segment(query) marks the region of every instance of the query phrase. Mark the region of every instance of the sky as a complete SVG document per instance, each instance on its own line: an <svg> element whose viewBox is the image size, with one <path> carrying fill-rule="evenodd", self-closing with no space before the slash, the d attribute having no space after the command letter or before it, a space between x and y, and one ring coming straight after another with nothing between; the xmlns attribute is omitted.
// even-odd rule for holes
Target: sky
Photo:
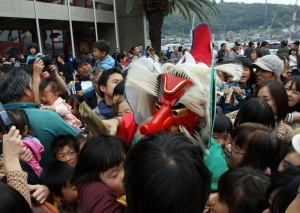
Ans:
<svg viewBox="0 0 300 213"><path fill-rule="evenodd" d="M271 4L290 4L294 5L296 1L297 0L268 0L267 2ZM265 0L222 0L225 2L236 2L251 3L265 3ZM300 6L300 0L298 3L298 6Z"/></svg>

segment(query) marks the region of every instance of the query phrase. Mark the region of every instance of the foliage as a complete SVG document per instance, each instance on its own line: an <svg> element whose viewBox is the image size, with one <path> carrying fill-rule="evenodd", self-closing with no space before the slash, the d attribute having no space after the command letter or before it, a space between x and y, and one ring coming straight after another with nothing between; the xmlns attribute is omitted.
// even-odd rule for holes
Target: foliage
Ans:
<svg viewBox="0 0 300 213"><path fill-rule="evenodd" d="M273 24L272 28L282 29L282 26L275 20L278 20L282 23L288 28L292 23L292 18L294 7L294 5L290 5L268 4L268 11L267 24L264 23L265 9L265 4L261 3L248 4L242 3L220 3L216 5L219 11L219 15L215 16L210 12L208 8L203 8L205 13L209 20L212 32L217 34L222 33L229 31L256 29L260 26L264 26L264 28L271 26L272 20L276 11L277 11L277 15ZM191 23L182 18L181 13L176 12L171 15L167 16L164 20L162 31L163 35L182 35L184 30L186 36L188 35L191 28ZM297 16L296 24L300 22L300 15ZM200 23L199 19L195 18L195 24ZM300 13L300 9L298 6L298 14Z"/></svg>
<svg viewBox="0 0 300 213"><path fill-rule="evenodd" d="M207 16L206 17L205 9L210 11L210 14L216 15L218 13L218 9L217 9L215 0L160 0L127 0L126 9L126 13L128 13L129 14L135 2L143 6L143 7L146 12L149 11L153 11L158 9L162 11L165 15L170 14L176 9L181 12L182 16L189 22L191 22L191 11L193 11L195 15L196 15L198 19L203 21L204 19L209 22L209 20ZM202 7L205 5L207 7Z"/></svg>

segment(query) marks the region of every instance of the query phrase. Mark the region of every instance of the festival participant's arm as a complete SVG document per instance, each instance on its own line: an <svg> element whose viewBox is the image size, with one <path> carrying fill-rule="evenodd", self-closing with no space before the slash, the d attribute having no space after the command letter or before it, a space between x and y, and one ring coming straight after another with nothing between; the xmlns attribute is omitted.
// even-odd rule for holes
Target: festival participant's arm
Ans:
<svg viewBox="0 0 300 213"><path fill-rule="evenodd" d="M26 172L22 171L22 169L19 161L19 157L22 144L22 138L19 131L13 126L8 133L3 136L3 151L4 159L3 157L4 168L7 180L7 185L8 185L16 190L26 199L29 204L30 206L31 204L30 193L29 188L27 182L27 178L28 176Z"/></svg>
<svg viewBox="0 0 300 213"><path fill-rule="evenodd" d="M54 66L56 65L49 65L50 70L49 72L50 76L59 86L59 90L60 94L64 94L68 92L68 89L66 84L60 76L59 74L58 76L58 71L56 67Z"/></svg>
<svg viewBox="0 0 300 213"><path fill-rule="evenodd" d="M110 119L106 120L102 120L106 125L109 129L110 136L111 135L115 135L120 127L120 126L122 122L122 117L117 117Z"/></svg>
<svg viewBox="0 0 300 213"><path fill-rule="evenodd" d="M39 94L39 88L40 80L40 76L44 67L43 61L39 58L37 58L34 63L33 67L33 71L32 86L34 94L35 103L38 104L40 103Z"/></svg>

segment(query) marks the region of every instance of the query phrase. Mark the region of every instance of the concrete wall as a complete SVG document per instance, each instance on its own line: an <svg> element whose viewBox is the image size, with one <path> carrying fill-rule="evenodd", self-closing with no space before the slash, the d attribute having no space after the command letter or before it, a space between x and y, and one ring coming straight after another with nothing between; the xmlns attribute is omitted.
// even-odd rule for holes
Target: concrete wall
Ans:
<svg viewBox="0 0 300 213"><path fill-rule="evenodd" d="M128 51L132 46L137 45L140 43L143 44L143 48L145 49L146 41L146 19L142 8L138 8L138 4L136 0L135 3L134 7L128 15L126 12L126 1L124 0L117 0L117 14L118 18L119 40L120 46L119 48L123 50Z"/></svg>
<svg viewBox="0 0 300 213"><path fill-rule="evenodd" d="M24 18L35 18L34 7L33 1L19 0L1 0L0 14L1 17ZM37 2L37 11L39 19L58 20L62 20L69 21L67 5L54 4L48 3ZM93 9L89 8L75 7L71 6L71 11L72 21L90 22L94 22L94 18ZM114 23L114 16L112 11L96 10L97 22L106 23Z"/></svg>

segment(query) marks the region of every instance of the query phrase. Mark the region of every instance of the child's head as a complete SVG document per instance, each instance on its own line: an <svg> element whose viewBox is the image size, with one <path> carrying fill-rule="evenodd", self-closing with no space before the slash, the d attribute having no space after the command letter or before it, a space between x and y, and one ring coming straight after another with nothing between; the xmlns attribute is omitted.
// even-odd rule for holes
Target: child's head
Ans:
<svg viewBox="0 0 300 213"><path fill-rule="evenodd" d="M109 51L109 46L108 42L104 40L102 40L95 42L93 45L93 55L95 59L100 59L100 60L104 58L105 58Z"/></svg>
<svg viewBox="0 0 300 213"><path fill-rule="evenodd" d="M124 53L120 53L117 55L117 59L118 63L124 63L126 60L126 55Z"/></svg>
<svg viewBox="0 0 300 213"><path fill-rule="evenodd" d="M238 113L234 122L233 127L236 128L240 125L246 122L259 123L264 125L270 128L270 130L274 131L275 129L275 123L274 114L271 107L270 106L267 102L258 98L254 98L249 100L248 100L240 109Z"/></svg>
<svg viewBox="0 0 300 213"><path fill-rule="evenodd" d="M20 131L20 135L23 137L27 135L29 135L33 136L35 135L31 132L28 119L26 112L22 109L20 108L16 108L18 109L7 109L6 111L9 118L13 125Z"/></svg>
<svg viewBox="0 0 300 213"><path fill-rule="evenodd" d="M51 106L55 101L58 97L59 93L59 88L58 84L54 81L49 79L46 79L42 80L39 86L39 96L41 104L48 106Z"/></svg>
<svg viewBox="0 0 300 213"><path fill-rule="evenodd" d="M71 135L62 135L55 138L54 139L51 145L51 148L53 156L59 161L65 162L69 164L74 167L77 163L78 159L78 154L79 150L76 149L75 144L75 137Z"/></svg>
<svg viewBox="0 0 300 213"><path fill-rule="evenodd" d="M124 165L125 170L124 183L126 194L126 198L129 212L134 213L142 212L146 213L175 212L203 212L206 203L209 196L211 183L211 174L204 164L202 151L200 147L195 145L185 136L181 133L172 134L162 133L158 133L142 138L127 154Z"/></svg>
<svg viewBox="0 0 300 213"><path fill-rule="evenodd" d="M228 213L235 212L244 213L261 212L265 210L268 206L265 200L265 194L267 190L269 178L264 174L253 169L249 167L246 167L233 170L229 170L222 175L219 180L218 184L218 188L219 192L216 196L212 198L211 202L211 206L212 212L217 213Z"/></svg>
<svg viewBox="0 0 300 213"><path fill-rule="evenodd" d="M39 48L37 44L35 43L30 43L27 47L28 54L31 55L35 55L39 52Z"/></svg>
<svg viewBox="0 0 300 213"><path fill-rule="evenodd" d="M73 115L77 117L80 114L79 109L80 104L84 101L83 100L82 96L81 96L74 94L75 95L68 96L66 99L66 103L70 105L71 106L71 110L70 110Z"/></svg>
<svg viewBox="0 0 300 213"><path fill-rule="evenodd" d="M294 56L298 54L298 49L294 48L291 48L289 51L289 55L293 55Z"/></svg>
<svg viewBox="0 0 300 213"><path fill-rule="evenodd" d="M124 114L128 113L132 113L132 111L126 99L122 96L121 96L113 106L113 113L115 117L123 117L124 115Z"/></svg>
<svg viewBox="0 0 300 213"><path fill-rule="evenodd" d="M70 184L71 179L74 171L74 168L67 163L55 160L55 161L51 163L48 167L44 168L41 174L41 184L42 184L48 187L51 193L54 200L54 201L69 204L79 204L79 201L77 191L75 186Z"/></svg>
<svg viewBox="0 0 300 213"><path fill-rule="evenodd" d="M75 137L75 149L78 150L79 154L82 149L84 145L87 141L91 139L91 138L88 131L84 131L80 133Z"/></svg>
<svg viewBox="0 0 300 213"><path fill-rule="evenodd" d="M288 163L292 164L296 166L300 166L300 155L293 147L291 143L287 143L285 142L281 149L282 154L284 154L283 158L280 163L278 167L278 171L282 171L287 167Z"/></svg>
<svg viewBox="0 0 300 213"><path fill-rule="evenodd" d="M216 142L221 144L224 145L225 145L225 143L232 130L232 123L230 119L226 116L222 114L218 113L217 113L215 118L213 132L212 136Z"/></svg>
<svg viewBox="0 0 300 213"><path fill-rule="evenodd" d="M124 93L125 81L120 81L115 87L113 91L113 103L116 103L119 99L120 98L122 97Z"/></svg>
<svg viewBox="0 0 300 213"><path fill-rule="evenodd" d="M101 181L105 184L114 192L115 192L116 196L120 196L124 194L123 180L124 174L123 162L124 162L126 152L126 148L122 140L115 136L107 135L101 135L101 136L93 138L86 143L80 153L77 165L76 165L72 183L87 182L95 180Z"/></svg>
<svg viewBox="0 0 300 213"><path fill-rule="evenodd" d="M275 173L272 177L266 193L266 200L270 202L270 208L269 208L272 213L278 213L285 212L285 211L289 205L296 197L298 193L298 190L297 190L300 185L300 166L296 166L288 162L287 163L287 167L281 172Z"/></svg>

